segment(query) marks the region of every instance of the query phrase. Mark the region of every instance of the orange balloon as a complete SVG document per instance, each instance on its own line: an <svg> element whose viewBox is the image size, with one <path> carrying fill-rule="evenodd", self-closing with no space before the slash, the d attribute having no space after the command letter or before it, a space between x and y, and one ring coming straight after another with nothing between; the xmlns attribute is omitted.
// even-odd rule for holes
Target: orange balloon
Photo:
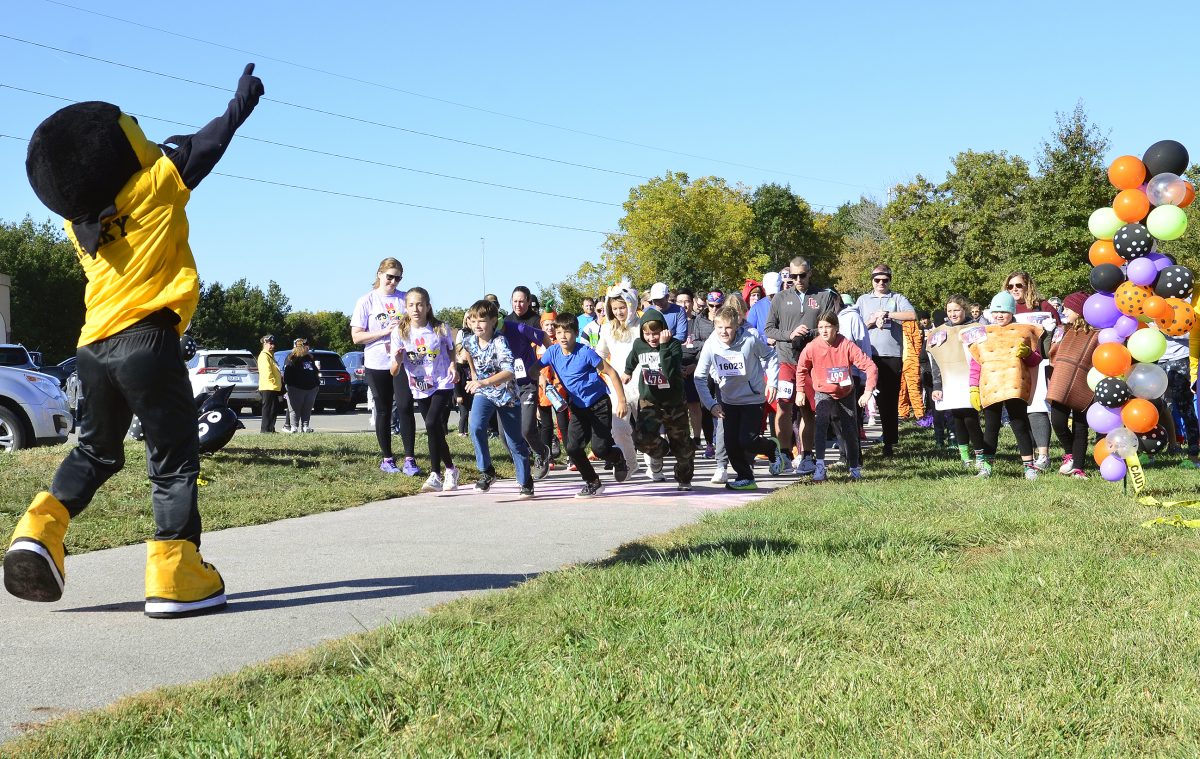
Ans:
<svg viewBox="0 0 1200 759"><path fill-rule="evenodd" d="M1180 208L1185 208L1191 205L1195 198L1196 194L1193 184L1189 181L1185 180L1186 185L1185 190L1185 198L1178 204Z"/></svg>
<svg viewBox="0 0 1200 759"><path fill-rule="evenodd" d="M1107 441L1105 437L1101 437L1094 446L1093 455L1097 466L1101 465L1104 459L1110 455L1110 452Z"/></svg>
<svg viewBox="0 0 1200 759"><path fill-rule="evenodd" d="M1135 156L1127 155L1115 159L1108 169L1109 182L1115 187L1122 190L1139 188L1146 180L1146 168L1143 162Z"/></svg>
<svg viewBox="0 0 1200 759"><path fill-rule="evenodd" d="M1144 301L1155 293L1151 286L1140 286L1128 281L1120 284L1114 293L1116 306L1120 312L1132 317L1137 317L1142 315Z"/></svg>
<svg viewBox="0 0 1200 759"><path fill-rule="evenodd" d="M1165 302L1167 307L1167 315L1155 319L1155 323L1164 334L1175 337L1189 334L1196 323L1196 314L1192 306L1186 300L1175 298L1166 298Z"/></svg>
<svg viewBox="0 0 1200 759"><path fill-rule="evenodd" d="M1112 377L1118 377L1123 375L1131 368L1132 358L1128 350L1122 343L1106 343L1098 346L1093 353L1092 362L1094 367L1105 376Z"/></svg>
<svg viewBox="0 0 1200 759"><path fill-rule="evenodd" d="M1156 319L1167 316L1171 313L1171 308L1164 297L1156 295L1151 295L1144 300L1142 304L1142 312L1147 316Z"/></svg>
<svg viewBox="0 0 1200 759"><path fill-rule="evenodd" d="M1104 263L1110 263L1120 267L1126 263L1125 259L1116 253L1111 240L1097 240L1091 244L1089 252L1089 261L1094 266L1098 266Z"/></svg>
<svg viewBox="0 0 1200 759"><path fill-rule="evenodd" d="M1151 401L1140 398L1133 398L1125 403L1121 412L1122 422L1127 428L1136 433L1141 434L1147 433L1155 428L1159 420L1159 411Z"/></svg>
<svg viewBox="0 0 1200 759"><path fill-rule="evenodd" d="M1116 214L1121 220L1130 223L1141 221L1150 212L1150 201L1144 192L1139 189L1126 189L1118 193L1113 203L1113 207Z"/></svg>

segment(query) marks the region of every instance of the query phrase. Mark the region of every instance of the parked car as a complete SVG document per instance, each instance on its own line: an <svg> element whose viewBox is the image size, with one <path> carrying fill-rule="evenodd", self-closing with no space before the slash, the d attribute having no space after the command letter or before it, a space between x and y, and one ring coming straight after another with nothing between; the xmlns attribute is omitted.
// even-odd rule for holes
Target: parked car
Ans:
<svg viewBox="0 0 1200 759"><path fill-rule="evenodd" d="M48 366L43 366L38 369L41 373L47 374L54 377L59 381L60 387L66 388L67 379L76 371L77 358L73 356L56 365Z"/></svg>
<svg viewBox="0 0 1200 759"><path fill-rule="evenodd" d="M253 416L261 413L261 397L259 393L259 376L256 358L249 350L225 349L200 349L187 363L194 398L226 385L234 385L233 389L228 406L236 412L239 408L248 408Z"/></svg>
<svg viewBox="0 0 1200 759"><path fill-rule="evenodd" d="M0 344L0 366L17 368L38 371L38 366L26 348L19 344L9 344Z"/></svg>
<svg viewBox="0 0 1200 759"><path fill-rule="evenodd" d="M356 405L368 402L369 391L365 376L364 351L352 351L342 354L341 358L344 366L351 376L352 402Z"/></svg>
<svg viewBox="0 0 1200 759"><path fill-rule="evenodd" d="M339 413L346 413L354 409L355 404L352 396L351 375L336 352L327 350L310 350L310 354L316 362L320 376L320 384L314 406L314 411L321 411L327 408L332 408ZM290 350L283 350L273 353L282 373Z"/></svg>
<svg viewBox="0 0 1200 759"><path fill-rule="evenodd" d="M73 424L66 397L55 379L47 375L26 369L0 366L0 450L5 452L33 446L65 442Z"/></svg>

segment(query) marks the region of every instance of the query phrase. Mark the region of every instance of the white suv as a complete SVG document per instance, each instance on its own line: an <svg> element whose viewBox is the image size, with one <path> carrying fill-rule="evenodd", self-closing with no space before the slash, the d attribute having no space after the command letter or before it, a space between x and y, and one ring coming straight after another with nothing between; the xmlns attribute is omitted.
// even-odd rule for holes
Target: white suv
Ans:
<svg viewBox="0 0 1200 759"><path fill-rule="evenodd" d="M261 413L261 397L259 393L259 376L256 356L247 350L225 349L218 350L200 349L187 363L193 398L227 385L235 385L230 397L229 407L235 410L241 407L249 407L253 416Z"/></svg>
<svg viewBox="0 0 1200 759"><path fill-rule="evenodd" d="M0 453L36 445L64 443L73 424L65 395L54 378L34 371L0 366Z"/></svg>

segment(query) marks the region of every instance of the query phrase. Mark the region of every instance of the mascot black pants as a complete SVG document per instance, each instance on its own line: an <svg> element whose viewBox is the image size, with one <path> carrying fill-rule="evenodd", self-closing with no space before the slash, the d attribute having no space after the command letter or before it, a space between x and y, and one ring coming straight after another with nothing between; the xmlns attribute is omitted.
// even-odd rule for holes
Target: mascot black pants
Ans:
<svg viewBox="0 0 1200 759"><path fill-rule="evenodd" d="M197 502L197 479L199 471L197 415L177 333L168 316L154 315L117 334L78 349L77 366L83 394L80 409L78 444L60 465L50 490L74 518L85 509L100 486L125 465L123 440L136 413L144 431L157 540L189 540L199 546L201 525Z"/></svg>

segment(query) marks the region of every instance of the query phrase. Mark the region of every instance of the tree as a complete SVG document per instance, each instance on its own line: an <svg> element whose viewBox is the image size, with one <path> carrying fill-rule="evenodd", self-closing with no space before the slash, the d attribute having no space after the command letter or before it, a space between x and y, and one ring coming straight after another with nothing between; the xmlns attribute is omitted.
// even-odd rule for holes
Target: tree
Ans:
<svg viewBox="0 0 1200 759"><path fill-rule="evenodd" d="M588 297L600 299L608 289L610 283L615 282L616 278L609 275L604 266L591 262L583 262L575 274L560 282L547 286L536 283L541 299L552 300L559 311L577 314L582 313L582 301Z"/></svg>
<svg viewBox="0 0 1200 759"><path fill-rule="evenodd" d="M286 315L284 333L288 338L286 342L299 338L305 338L312 348L331 350L340 354L356 349L350 337L350 317L341 311L292 311Z"/></svg>
<svg viewBox="0 0 1200 759"><path fill-rule="evenodd" d="M266 294L256 286L249 285L243 277L226 288L219 283L201 284L200 299L188 331L205 348L247 348L257 352L261 335L269 333L289 334L287 317L290 312L290 303L274 280L269 283Z"/></svg>
<svg viewBox="0 0 1200 759"><path fill-rule="evenodd" d="M0 271L11 278L11 309L12 323L8 325L12 338L32 349L42 351L45 363L56 363L75 354L85 314L84 299L86 281L73 246L59 226L46 221L36 225L28 215L20 224L0 222Z"/></svg>
<svg viewBox="0 0 1200 759"><path fill-rule="evenodd" d="M465 316L467 309L463 307L454 306L437 309L435 313L436 318L445 324L452 334L463 326Z"/></svg>
<svg viewBox="0 0 1200 759"><path fill-rule="evenodd" d="M604 247L602 271L610 282L626 276L636 286L644 288L659 280L677 288L681 282L668 280L666 274L695 277L698 271L705 281L701 287L739 288L746 274L758 276L763 264L752 250L750 232L753 216L746 190L741 185L732 187L718 177L704 177L693 181L684 173L669 172L664 176L632 188L619 224L622 233L608 235Z"/></svg>
<svg viewBox="0 0 1200 759"><path fill-rule="evenodd" d="M756 278L764 271L780 269L795 257L800 256L808 260L816 272L823 274L830 271L837 259L837 239L818 230L816 215L807 201L792 192L789 186L770 183L755 188L750 201L753 216L751 236Z"/></svg>

